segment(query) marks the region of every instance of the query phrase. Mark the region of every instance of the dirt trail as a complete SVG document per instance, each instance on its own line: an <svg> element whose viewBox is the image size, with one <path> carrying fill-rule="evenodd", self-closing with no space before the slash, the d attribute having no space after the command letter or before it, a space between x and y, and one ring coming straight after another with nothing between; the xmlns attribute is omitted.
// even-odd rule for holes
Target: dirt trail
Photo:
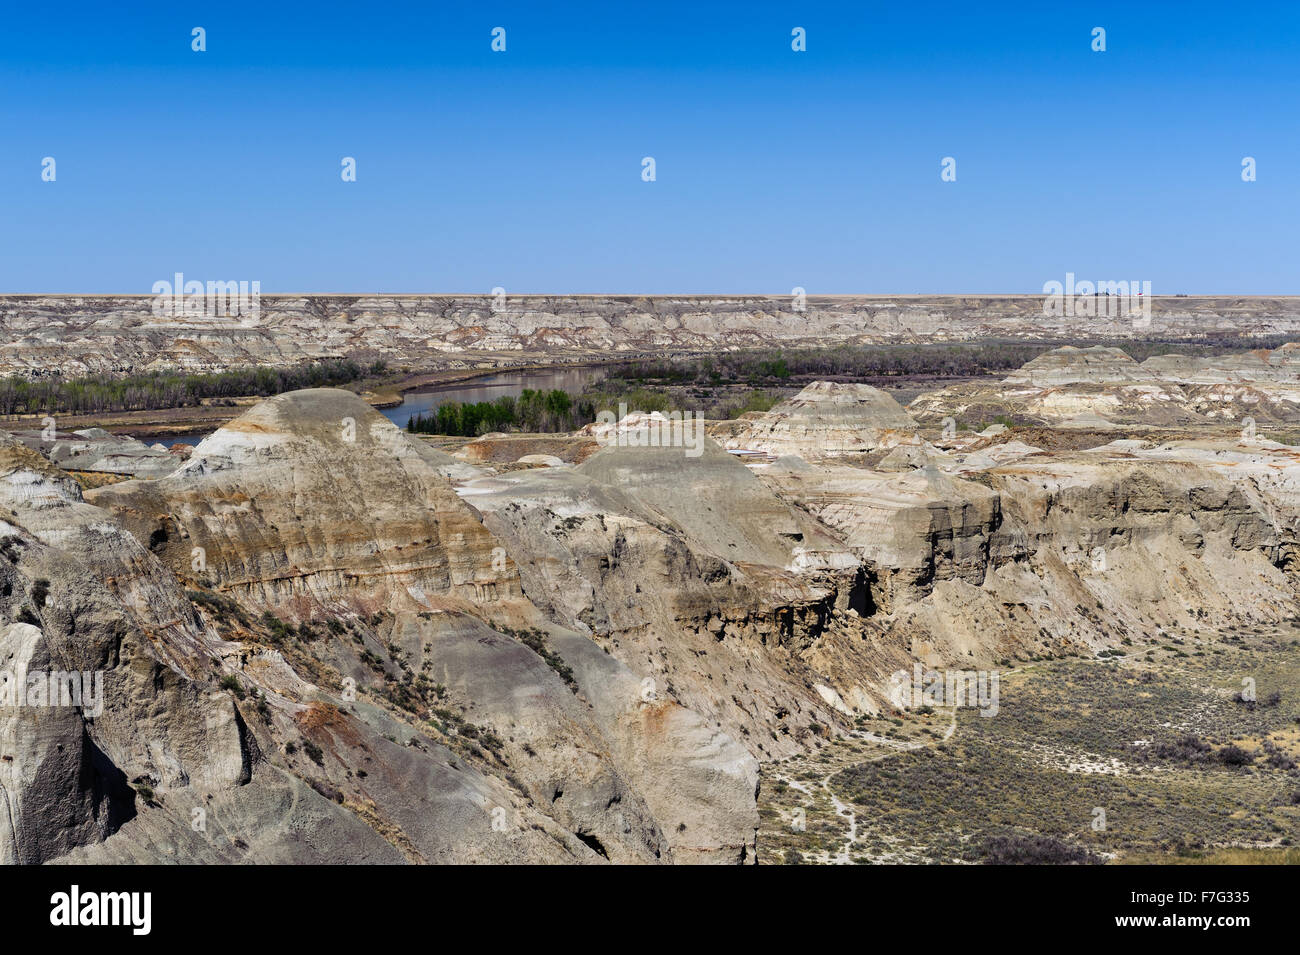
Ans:
<svg viewBox="0 0 1300 955"><path fill-rule="evenodd" d="M909 752L936 745L951 738L957 727L957 714L955 706L950 713L950 722L942 735L930 741L916 741L898 740L868 731L853 731L846 739L872 743L886 747L893 751L880 753L865 759L850 761L835 766L822 777L818 786L829 798L835 814L848 822L848 833L842 847L825 859L826 864L852 864L851 852L857 841L858 831L856 815L851 806L840 800L831 787L830 782L833 777L846 769L889 758L901 752ZM804 782L792 778L779 769L773 767L772 778L784 782L787 786L813 798L817 793Z"/></svg>

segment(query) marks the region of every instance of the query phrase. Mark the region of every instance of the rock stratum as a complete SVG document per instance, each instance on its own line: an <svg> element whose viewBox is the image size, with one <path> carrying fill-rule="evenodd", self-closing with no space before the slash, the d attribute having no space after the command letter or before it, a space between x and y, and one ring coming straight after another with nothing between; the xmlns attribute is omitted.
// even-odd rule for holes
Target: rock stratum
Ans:
<svg viewBox="0 0 1300 955"><path fill-rule="evenodd" d="M730 449L762 451L772 455L793 454L812 459L827 458L869 453L881 448L920 444L915 420L887 393L868 385L813 382L790 399L777 405L768 412L752 416L742 429L728 438L726 444Z"/></svg>
<svg viewBox="0 0 1300 955"><path fill-rule="evenodd" d="M643 415L575 438L567 460L527 444L533 462L498 464L492 437L451 456L396 428L351 393L323 388L262 400L170 466L88 491L57 464L71 452L61 444L0 439L0 668L5 673L98 674L99 700L6 696L0 708L0 857L11 862L376 862L752 863L762 859L756 799L764 766L854 735L860 716L894 713L890 676L913 666L991 670L1010 661L1111 653L1135 632L1256 626L1300 617L1300 448L1223 427L1057 442L1051 430L935 428L865 386L815 383L791 401L725 429L739 444L769 442L766 455L740 456L708 437L693 444L681 423ZM1072 388L1069 351L1021 371L1005 388ZM1089 354L1083 368L1128 367L1119 355Z"/></svg>
<svg viewBox="0 0 1300 955"><path fill-rule="evenodd" d="M1108 428L1123 424L1168 428L1236 424L1252 434L1261 427L1288 428L1300 426L1300 346L1290 342L1277 348L1214 356L1157 355L1137 363L1120 348L1094 346L1089 348L1063 347L1045 352L1000 382L964 383L919 396L907 408L920 421L985 419L1005 415L1025 423Z"/></svg>
<svg viewBox="0 0 1300 955"><path fill-rule="evenodd" d="M194 318L155 317L150 296L0 295L0 373L30 376L140 373L156 369L216 371L239 366L288 365L326 357L375 356L408 366L460 368L551 361L577 361L790 344L1106 338L1214 337L1218 335L1300 335L1300 297L1153 297L1150 318L1082 310L1070 315L1045 315L1043 296L809 296L798 310L792 296L541 296L367 295L261 296L257 313Z"/></svg>

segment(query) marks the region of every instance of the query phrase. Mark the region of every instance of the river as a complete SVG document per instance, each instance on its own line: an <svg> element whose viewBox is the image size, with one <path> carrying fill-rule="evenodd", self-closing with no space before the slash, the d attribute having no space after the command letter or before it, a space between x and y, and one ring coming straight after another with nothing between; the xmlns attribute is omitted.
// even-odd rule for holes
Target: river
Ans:
<svg viewBox="0 0 1300 955"><path fill-rule="evenodd" d="M594 366L529 372L500 372L462 382L404 393L401 405L378 410L401 429L405 429L410 418L417 414L427 414L444 404L452 402L469 403L491 401L504 396L518 397L525 389L548 391L561 390L575 396L583 391L588 381L599 380L605 376L605 371Z"/></svg>
<svg viewBox="0 0 1300 955"><path fill-rule="evenodd" d="M443 404L451 402L469 403L491 401L504 396L518 397L525 389L549 391L558 389L575 396L582 392L588 382L602 379L607 372L597 367L571 367L546 370L497 372L463 381L404 392L402 404L377 410L404 431L409 419L417 414L427 414ZM179 435L173 434L162 435L146 432L127 432L148 444L160 443L168 447L178 444L196 445L207 435L203 433Z"/></svg>

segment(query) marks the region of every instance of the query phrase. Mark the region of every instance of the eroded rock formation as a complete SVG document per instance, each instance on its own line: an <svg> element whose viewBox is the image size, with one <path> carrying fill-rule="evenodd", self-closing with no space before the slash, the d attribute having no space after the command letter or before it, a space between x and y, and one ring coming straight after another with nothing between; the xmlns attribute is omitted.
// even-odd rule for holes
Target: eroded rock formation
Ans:
<svg viewBox="0 0 1300 955"><path fill-rule="evenodd" d="M467 367L536 361L540 355L558 361L791 344L872 342L969 341L984 338L1030 340L1164 336L1208 336L1227 331L1246 335L1300 334L1300 299L1283 297L1154 297L1149 321L1105 313L1045 314L1043 296L808 296L801 304L789 296L505 296L370 295L352 296L261 296L257 313L238 309L215 317L155 317L150 296L28 296L0 296L0 373L32 376L136 373L153 369L218 370L239 366L292 364L316 358L366 354L420 367Z"/></svg>
<svg viewBox="0 0 1300 955"><path fill-rule="evenodd" d="M1093 432L924 426L863 388L821 385L745 425L773 440L768 454L744 459L677 423L641 416L587 434L517 442L488 436L458 459L398 430L352 394L324 388L265 400L209 437L174 471L86 491L40 451L8 438L0 448L0 671L100 675L103 700L6 698L0 706L0 853L6 861L753 862L759 766L852 732L858 716L890 711L889 675L918 661L928 666L990 669L1027 658L1103 653L1165 628L1246 626L1300 617L1295 571L1300 510L1300 449L1226 426L1189 435L1147 427L1114 439ZM1005 388L1071 389L1069 354L1027 368ZM1089 355L1085 368L1104 367L1132 370L1116 355Z"/></svg>
<svg viewBox="0 0 1300 955"><path fill-rule="evenodd" d="M807 386L794 397L755 417L740 432L727 439L728 448L764 451L776 455L796 455L808 460L865 454L883 448L921 444L916 432L916 423L890 395L869 385L816 382Z"/></svg>
<svg viewBox="0 0 1300 955"><path fill-rule="evenodd" d="M1139 364L1118 348L1058 348L1042 354L999 383L977 383L957 385L917 397L907 409L920 421L931 424L946 418L968 421L1004 416L1057 426L1108 427L1119 425L1174 427L1237 423L1252 431L1261 427L1293 427L1300 424L1300 350L1292 343L1276 349L1208 357L1156 355Z"/></svg>

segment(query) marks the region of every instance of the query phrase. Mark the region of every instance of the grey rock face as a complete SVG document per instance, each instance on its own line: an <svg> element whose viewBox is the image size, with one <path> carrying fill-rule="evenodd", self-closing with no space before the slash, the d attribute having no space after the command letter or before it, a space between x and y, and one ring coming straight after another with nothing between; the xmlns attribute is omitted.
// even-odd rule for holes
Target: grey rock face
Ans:
<svg viewBox="0 0 1300 955"><path fill-rule="evenodd" d="M214 692L191 678L212 665L211 646L219 641L202 624L175 579L106 513L82 501L78 486L35 453L12 443L0 447L0 503L11 517L0 525L0 570L8 617L20 620L6 631L6 674L56 674L78 692L31 699L5 713L6 743L14 749L2 763L10 798L10 853L16 861L45 861L63 851L108 837L139 809L138 786L160 791L196 784L218 789L246 781L248 755L230 697Z"/></svg>
<svg viewBox="0 0 1300 955"><path fill-rule="evenodd" d="M150 446L132 438L114 435L100 428L92 428L69 433L56 432L49 441L41 432L15 432L13 437L26 446L43 454L54 464L62 470L92 472L146 478L161 477L173 471L185 461L180 454L170 452L160 445Z"/></svg>
<svg viewBox="0 0 1300 955"><path fill-rule="evenodd" d="M653 679L659 695L671 694L692 710L715 721L759 758L796 750L800 744L792 734L826 718L824 701L810 686L817 681L799 656L825 634L832 612L866 604L859 563L825 526L779 499L736 459L708 441L701 457L687 457L683 448L606 447L576 468L516 472L467 484L462 493L483 513L485 524L516 555L525 591L553 619L576 631L591 634L616 658Z"/></svg>
<svg viewBox="0 0 1300 955"><path fill-rule="evenodd" d="M4 803L0 816L0 863L40 863L81 845L105 839L131 811L120 777L91 742L78 707L53 705L48 695L48 676L58 669L42 632L30 624L12 623L0 635L0 668L4 675L4 703L0 707L0 795Z"/></svg>
<svg viewBox="0 0 1300 955"><path fill-rule="evenodd" d="M1133 381L1145 377L1141 366L1120 349L1097 346L1085 348L1066 346L1045 353L1033 359L1005 379L1009 383L1023 383L1046 386L1077 382L1108 383Z"/></svg>

